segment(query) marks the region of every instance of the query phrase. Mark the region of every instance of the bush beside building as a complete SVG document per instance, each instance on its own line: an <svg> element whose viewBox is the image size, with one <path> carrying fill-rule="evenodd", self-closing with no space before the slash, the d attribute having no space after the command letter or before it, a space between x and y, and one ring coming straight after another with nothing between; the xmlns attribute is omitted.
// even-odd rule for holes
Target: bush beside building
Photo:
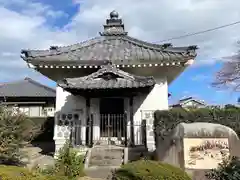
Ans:
<svg viewBox="0 0 240 180"><path fill-rule="evenodd" d="M240 108L235 107L233 108L226 107L228 108L212 108L214 109L206 108L196 109L186 110L182 108L175 108L168 110L160 111L156 111L154 114L154 126L155 140L157 139L155 138L164 138L164 136L167 136L169 132L173 129L180 123L186 123L203 122L221 124L229 127L233 129L238 135L239 137L240 133Z"/></svg>

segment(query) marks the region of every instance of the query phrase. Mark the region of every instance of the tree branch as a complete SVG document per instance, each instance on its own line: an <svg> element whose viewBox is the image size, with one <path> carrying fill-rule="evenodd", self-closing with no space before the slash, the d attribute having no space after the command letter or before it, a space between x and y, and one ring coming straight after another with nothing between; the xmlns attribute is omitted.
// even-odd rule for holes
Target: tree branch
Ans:
<svg viewBox="0 0 240 180"><path fill-rule="evenodd" d="M235 91L239 91L240 89L240 50L237 55L232 56L232 60L231 57L228 57L229 61L225 62L221 70L218 72L217 73L215 77L215 81L211 85L217 88L230 88L234 90Z"/></svg>

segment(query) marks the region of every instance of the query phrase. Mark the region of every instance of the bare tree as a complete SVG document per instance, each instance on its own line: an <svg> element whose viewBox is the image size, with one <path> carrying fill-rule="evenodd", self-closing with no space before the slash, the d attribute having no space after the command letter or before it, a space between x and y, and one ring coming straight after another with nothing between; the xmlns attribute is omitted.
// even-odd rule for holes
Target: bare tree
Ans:
<svg viewBox="0 0 240 180"><path fill-rule="evenodd" d="M234 90L235 91L240 91L240 49L237 54L233 56L225 58L226 60L223 65L223 66L219 72L217 72L215 79L215 81L211 84L215 87L220 88L230 88ZM238 42L239 48L240 46L240 42Z"/></svg>

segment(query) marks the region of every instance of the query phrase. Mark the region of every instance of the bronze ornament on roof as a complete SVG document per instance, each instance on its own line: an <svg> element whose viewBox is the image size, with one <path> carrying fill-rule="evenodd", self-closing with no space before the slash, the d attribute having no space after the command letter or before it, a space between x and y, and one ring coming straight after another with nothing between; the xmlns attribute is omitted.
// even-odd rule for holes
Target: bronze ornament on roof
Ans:
<svg viewBox="0 0 240 180"><path fill-rule="evenodd" d="M126 33L124 29L124 25L121 18L120 20L119 18L119 14L115 10L110 13L110 19L108 19L106 20L106 24L104 26L104 32L102 32L98 33L102 36L106 36L123 35L127 35L127 31Z"/></svg>
<svg viewBox="0 0 240 180"><path fill-rule="evenodd" d="M113 19L118 19L119 15L117 11L113 10L110 14L110 18Z"/></svg>

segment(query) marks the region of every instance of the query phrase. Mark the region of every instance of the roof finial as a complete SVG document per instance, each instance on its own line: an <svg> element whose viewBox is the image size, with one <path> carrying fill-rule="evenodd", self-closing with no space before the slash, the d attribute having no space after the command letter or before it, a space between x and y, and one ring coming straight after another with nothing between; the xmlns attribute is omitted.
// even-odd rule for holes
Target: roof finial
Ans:
<svg viewBox="0 0 240 180"><path fill-rule="evenodd" d="M113 19L118 19L119 15L117 11L113 10L110 14L110 18Z"/></svg>
<svg viewBox="0 0 240 180"><path fill-rule="evenodd" d="M114 11L110 12L110 18L106 20L106 24L104 26L104 31L99 33L102 36L122 36L127 35L127 33L124 29L124 25L121 18L119 18L119 15L117 11L113 10Z"/></svg>

